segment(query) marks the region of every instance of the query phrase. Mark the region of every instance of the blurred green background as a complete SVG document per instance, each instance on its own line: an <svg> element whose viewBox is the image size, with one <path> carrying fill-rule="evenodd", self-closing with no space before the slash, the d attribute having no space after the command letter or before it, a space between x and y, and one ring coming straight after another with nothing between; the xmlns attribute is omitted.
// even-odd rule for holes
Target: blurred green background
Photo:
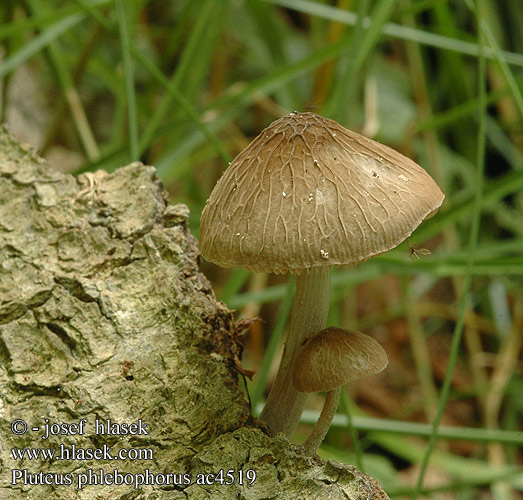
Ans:
<svg viewBox="0 0 523 500"><path fill-rule="evenodd" d="M0 3L0 45L1 117L21 139L36 145L53 168L75 173L104 169L110 171L136 160L156 166L173 202L189 205L191 230L198 236L200 213L214 184L233 157L270 122L291 111L314 111L396 149L423 165L444 191L447 199L437 215L425 223L400 247L354 268L334 270L329 324L362 330L379 340L391 360L387 371L347 387L334 424L319 455L355 465L377 478L392 498L517 499L523 491L523 387L521 353L523 336L523 10L520 0L112 0L9 0ZM245 333L244 369L256 371L253 381L245 380L246 395L258 413L274 373L292 297L293 277L249 273L241 269L223 270L205 262L201 265L218 295L241 318L260 317ZM294 441L303 441L322 406L322 394L309 396L309 405Z"/></svg>

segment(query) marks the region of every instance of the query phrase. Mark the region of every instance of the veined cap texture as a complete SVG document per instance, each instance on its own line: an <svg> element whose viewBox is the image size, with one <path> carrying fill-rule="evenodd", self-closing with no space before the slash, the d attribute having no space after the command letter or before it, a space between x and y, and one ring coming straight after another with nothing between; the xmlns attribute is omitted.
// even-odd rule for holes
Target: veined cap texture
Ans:
<svg viewBox="0 0 523 500"><path fill-rule="evenodd" d="M307 393L314 392L329 391L360 378L381 372L388 365L388 358L384 350L378 342L371 337L360 332L333 327L329 327L319 332L304 344L296 358L293 368L292 382L296 390Z"/></svg>
<svg viewBox="0 0 523 500"><path fill-rule="evenodd" d="M423 220L436 212L445 197L430 175L416 163L390 148L347 129L332 120L308 112L289 114L274 122L257 136L231 163L214 188L202 213L200 243L203 256L210 261L226 267L237 265L250 269L277 272L298 272L315 266L353 264L389 250L405 240Z"/></svg>

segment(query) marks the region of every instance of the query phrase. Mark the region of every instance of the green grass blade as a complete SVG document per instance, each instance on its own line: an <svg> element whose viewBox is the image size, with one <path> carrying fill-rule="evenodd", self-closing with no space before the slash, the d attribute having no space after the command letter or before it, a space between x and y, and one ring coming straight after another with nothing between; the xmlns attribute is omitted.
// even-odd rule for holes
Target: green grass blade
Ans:
<svg viewBox="0 0 523 500"><path fill-rule="evenodd" d="M276 67L287 64L284 48L286 47L286 34L281 32L278 25L277 12L264 2L257 0L248 0L246 4L248 9L252 11L252 17L258 31L258 35L264 42L271 56L272 61ZM289 109L296 107L298 100L295 92L292 87L287 85L282 87L278 93L280 105Z"/></svg>
<svg viewBox="0 0 523 500"><path fill-rule="evenodd" d="M269 371L278 346L283 336L291 309L294 297L296 282L294 278L290 278L285 286L285 294L282 301L278 318L266 349L260 369L257 375L257 379L251 397L251 401L253 410L258 408L258 404L262 399L268 376Z"/></svg>
<svg viewBox="0 0 523 500"><path fill-rule="evenodd" d="M185 97L180 91L173 80L168 80L159 69L152 61L142 54L133 46L131 46L133 54L136 58L155 78L167 91L171 96L183 109L213 146L224 162L228 164L232 159L231 157L219 139L202 120L197 110ZM140 145L140 152L144 151L148 141L143 140Z"/></svg>
<svg viewBox="0 0 523 500"><path fill-rule="evenodd" d="M523 96L512 72L502 55L499 47L494 36L487 23L483 20L481 20L481 28L493 51L493 56L500 66L509 87L510 88L521 118L523 118Z"/></svg>
<svg viewBox="0 0 523 500"><path fill-rule="evenodd" d="M50 24L56 25L58 22L75 15L79 14L79 7L72 5L67 5L56 10L44 12L28 18L24 18L13 20L5 24L0 24L0 40L7 39L20 34L25 33L30 30L37 29ZM109 4L113 0L92 0L90 5L95 6L103 6Z"/></svg>
<svg viewBox="0 0 523 500"><path fill-rule="evenodd" d="M229 276L221 293L219 299L229 306L231 309L235 309L237 307L230 305L231 298L238 294L240 290L246 282L249 277L251 273L242 267L234 267L231 271Z"/></svg>
<svg viewBox="0 0 523 500"><path fill-rule="evenodd" d="M130 155L131 161L137 161L139 157L138 124L136 104L136 98L134 82L134 73L133 64L130 52L130 40L128 30L127 16L123 0L115 0L115 5L120 36L122 57L123 63L128 112L129 141L130 147Z"/></svg>
<svg viewBox="0 0 523 500"><path fill-rule="evenodd" d="M462 102L438 114L434 114L426 120L420 121L416 124L416 132L422 132L434 129L444 128L461 120L470 119L471 115L476 114L478 109L478 101L477 96L464 102ZM509 94L509 89L507 88L502 90L491 92L487 98L487 105L491 105L497 102L501 98Z"/></svg>
<svg viewBox="0 0 523 500"><path fill-rule="evenodd" d="M358 14L356 26L352 42L347 58L348 59L345 71L343 77L335 80L334 85L331 91L331 96L328 101L325 108L325 116L329 116L338 121L346 119L346 110L342 105L343 96L350 96L354 83L354 78L357 74L356 59L356 54L362 53L363 24L367 14L369 6L369 0L360 0L360 8ZM366 33L366 37L372 36L369 29ZM363 60L360 56L357 60Z"/></svg>
<svg viewBox="0 0 523 500"><path fill-rule="evenodd" d="M455 223L464 217L470 215L475 203L475 197L471 196L461 201L454 200L453 207L445 212L440 212L433 218L421 225L414 234L413 238L419 242L423 241L439 233L442 229ZM494 203L498 202L506 196L517 192L523 188L523 177L518 166L515 170L502 175L488 183L484 194L481 198L482 206L486 207Z"/></svg>
<svg viewBox="0 0 523 500"><path fill-rule="evenodd" d="M383 28L383 34L391 36L395 38L417 42L421 44L441 49L454 51L460 53L478 57L480 48L478 44L451 38L420 30L392 23L386 23ZM357 17L354 13L341 10L330 6L307 0L264 0L264 1L327 19L333 20L350 25L355 25L357 21ZM523 55L511 52L501 51L500 55L502 59L509 64L522 67L523 65ZM494 54L492 50L484 52L484 56L490 59L494 59Z"/></svg>
<svg viewBox="0 0 523 500"><path fill-rule="evenodd" d="M266 95L326 61L335 57L346 48L347 41L343 40L337 43L322 48L292 64L288 64L283 67L244 86L236 92L227 93L213 102L206 110L213 110L217 116L208 126L211 131L215 133L243 112L247 106L255 100L257 94ZM183 144L177 145L165 153L157 162L158 169L163 178L172 180L183 174L183 171L172 170L167 178L167 171L175 164L179 162L202 144L204 137L200 131L196 131L187 137Z"/></svg>
<svg viewBox="0 0 523 500"><path fill-rule="evenodd" d="M173 80L169 80L155 64L151 59L141 53L136 47L132 40L129 40L129 46L132 56L165 88L172 98L187 114L213 146L224 162L229 163L231 158L219 139L212 132L202 120L199 113L196 109L185 97L180 91ZM97 10L90 4L83 0L76 0L85 10L90 15L108 31L113 32L115 27ZM142 137L140 144L139 151L140 156L150 144L146 137Z"/></svg>
<svg viewBox="0 0 523 500"><path fill-rule="evenodd" d="M354 424L354 418L353 413L351 407L350 401L345 390L342 390L341 395L341 404L346 417L347 425L348 430L350 435L355 454L355 465L360 471L365 472L363 458L363 452L360 443L360 441L356 426Z"/></svg>
<svg viewBox="0 0 523 500"><path fill-rule="evenodd" d="M486 95L486 61L483 55L483 39L481 32L482 15L481 10L481 2L477 1L475 13L478 34L478 43L480 50L478 66L479 111L477 149L476 182L476 192L474 200L474 209L468 247L469 255L468 271L463 284L459 306L459 310L451 345L447 367L440 395L440 399L436 415L433 422L431 435L420 467L420 471L413 496L413 500L417 499L420 495L429 461L434 450L438 435L438 430L449 395L453 372L456 364L463 331L465 314L469 301L469 297L472 280L472 272L475 262L475 256L479 232L483 193L486 144L486 121L485 117Z"/></svg>
<svg viewBox="0 0 523 500"><path fill-rule="evenodd" d="M90 161L96 161L100 156L98 146L80 98L73 83L73 79L69 70L65 62L65 57L60 45L58 38L49 42L47 50L51 64L59 81L59 86L61 87L70 110L79 138ZM38 16L43 16L46 10L46 6L39 1L35 0L30 0L29 4L33 13Z"/></svg>
<svg viewBox="0 0 523 500"><path fill-rule="evenodd" d="M186 78L195 60L198 60L198 53L209 28L214 21L217 14L217 9L225 8L214 0L207 0L200 6L198 18L184 49L172 78L173 88L179 89L181 84ZM158 105L155 112L149 121L142 135L140 149L143 151L152 141L155 137L159 126L165 116L172 108L172 104L173 94L167 92Z"/></svg>
<svg viewBox="0 0 523 500"><path fill-rule="evenodd" d="M491 442L505 443L516 446L523 446L523 436L522 432L494 429L449 426L440 426L438 432L438 437L442 439L466 441L486 443ZM352 415L352 424L355 429L364 432L379 432L409 436L415 436L427 438L431 436L432 432L432 425L418 422L410 422L388 419L377 418L359 415ZM348 424L347 416L338 412L333 419L332 426L342 428L346 428ZM315 423L320 413L305 409L301 421L305 423Z"/></svg>
<svg viewBox="0 0 523 500"><path fill-rule="evenodd" d="M75 0L82 9L88 14L97 22L103 26L106 30L110 31L112 27L110 22L96 7L94 3L87 0ZM108 3L113 0L106 0L106 2L98 2L102 7L104 3Z"/></svg>
<svg viewBox="0 0 523 500"><path fill-rule="evenodd" d="M85 14L76 13L64 18L44 30L38 35L32 39L19 50L0 63L0 79L7 75L20 65L35 55L64 33L76 26L85 19Z"/></svg>

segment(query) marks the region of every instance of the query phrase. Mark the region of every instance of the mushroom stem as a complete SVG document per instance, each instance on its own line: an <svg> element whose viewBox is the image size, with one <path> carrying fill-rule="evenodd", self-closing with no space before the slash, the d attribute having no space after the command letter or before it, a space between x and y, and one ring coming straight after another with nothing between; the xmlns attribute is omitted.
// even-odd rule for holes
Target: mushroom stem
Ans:
<svg viewBox="0 0 523 500"><path fill-rule="evenodd" d="M283 432L286 436L290 436L296 427L302 414L305 402L306 394L297 392L292 385L292 370L295 358L304 341L325 327L329 305L330 291L330 266L320 266L304 272L297 276L297 286L288 326L285 345L278 371L263 411L260 416L260 420L266 424L274 435Z"/></svg>
<svg viewBox="0 0 523 500"><path fill-rule="evenodd" d="M327 393L323 408L319 417L311 433L305 442L303 446L306 452L313 455L323 441L329 429L337 408L339 402L341 391L341 385L335 389Z"/></svg>

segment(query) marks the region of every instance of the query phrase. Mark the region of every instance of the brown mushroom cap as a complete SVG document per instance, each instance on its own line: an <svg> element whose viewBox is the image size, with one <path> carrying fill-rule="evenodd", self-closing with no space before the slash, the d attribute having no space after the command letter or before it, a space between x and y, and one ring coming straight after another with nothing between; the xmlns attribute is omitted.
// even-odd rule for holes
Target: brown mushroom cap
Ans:
<svg viewBox="0 0 523 500"><path fill-rule="evenodd" d="M299 352L294 363L292 381L294 387L297 391L308 393L313 392L330 391L354 380L381 372L388 365L388 358L384 350L378 342L369 336L357 331L352 331L334 327L329 327L319 332L305 343Z"/></svg>
<svg viewBox="0 0 523 500"><path fill-rule="evenodd" d="M393 248L407 238L424 219L434 214L444 199L444 195L430 176L416 163L390 148L344 128L336 122L312 113L292 113L276 121L263 131L235 158L216 185L202 213L200 239L202 255L208 260L226 267L237 265L250 269L277 272L297 272L314 266L351 264L362 261Z"/></svg>

